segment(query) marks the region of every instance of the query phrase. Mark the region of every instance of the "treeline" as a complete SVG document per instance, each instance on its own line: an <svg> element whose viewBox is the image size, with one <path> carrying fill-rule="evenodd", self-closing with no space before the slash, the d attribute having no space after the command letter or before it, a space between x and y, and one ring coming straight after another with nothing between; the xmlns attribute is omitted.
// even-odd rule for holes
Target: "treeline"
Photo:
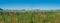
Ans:
<svg viewBox="0 0 60 23"><path fill-rule="evenodd" d="M13 14L19 15L28 14L40 14L38 13L50 14L60 13L60 10L2 10L1 12L0 10L0 15L5 14L10 14L8 13Z"/></svg>

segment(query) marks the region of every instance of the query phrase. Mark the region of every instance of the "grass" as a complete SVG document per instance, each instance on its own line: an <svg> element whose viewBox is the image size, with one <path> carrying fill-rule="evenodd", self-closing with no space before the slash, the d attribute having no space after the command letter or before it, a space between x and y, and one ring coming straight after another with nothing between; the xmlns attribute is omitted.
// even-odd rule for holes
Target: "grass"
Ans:
<svg viewBox="0 0 60 23"><path fill-rule="evenodd" d="M16 15L16 14L12 16L10 16L7 14L0 16L0 23L60 23L60 14L55 13L53 14L46 14L41 16L41 14L34 14L30 13L28 14ZM44 18L44 16L45 16L45 17Z"/></svg>

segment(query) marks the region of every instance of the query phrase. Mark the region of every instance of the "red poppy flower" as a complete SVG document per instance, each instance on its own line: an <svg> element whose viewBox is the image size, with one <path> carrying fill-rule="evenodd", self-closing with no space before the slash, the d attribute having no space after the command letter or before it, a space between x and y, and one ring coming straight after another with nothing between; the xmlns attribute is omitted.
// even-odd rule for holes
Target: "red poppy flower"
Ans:
<svg viewBox="0 0 60 23"><path fill-rule="evenodd" d="M13 23L14 23L13 19L12 22Z"/></svg>
<svg viewBox="0 0 60 23"><path fill-rule="evenodd" d="M13 14L9 14L9 16L13 16Z"/></svg>
<svg viewBox="0 0 60 23"><path fill-rule="evenodd" d="M0 23L4 23L2 22L0 21Z"/></svg>

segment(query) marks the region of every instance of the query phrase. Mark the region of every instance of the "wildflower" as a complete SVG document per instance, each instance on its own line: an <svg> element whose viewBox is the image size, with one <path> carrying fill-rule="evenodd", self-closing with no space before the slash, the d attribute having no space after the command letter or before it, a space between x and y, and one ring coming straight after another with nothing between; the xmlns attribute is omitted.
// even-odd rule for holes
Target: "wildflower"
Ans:
<svg viewBox="0 0 60 23"><path fill-rule="evenodd" d="M13 23L14 23L13 19L12 22Z"/></svg>
<svg viewBox="0 0 60 23"><path fill-rule="evenodd" d="M13 16L13 14L9 14L9 16Z"/></svg>
<svg viewBox="0 0 60 23"><path fill-rule="evenodd" d="M1 20L0 23L3 23Z"/></svg>

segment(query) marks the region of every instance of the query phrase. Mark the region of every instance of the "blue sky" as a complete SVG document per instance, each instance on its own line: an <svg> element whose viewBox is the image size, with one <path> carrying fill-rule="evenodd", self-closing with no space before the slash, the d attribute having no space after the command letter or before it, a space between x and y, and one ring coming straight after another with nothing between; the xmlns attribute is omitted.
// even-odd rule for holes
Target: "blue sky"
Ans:
<svg viewBox="0 0 60 23"><path fill-rule="evenodd" d="M7 9L16 10L25 9L29 10L27 9L38 9L46 10L50 10L54 9L52 10L56 9L60 9L60 0L0 0L0 8Z"/></svg>

